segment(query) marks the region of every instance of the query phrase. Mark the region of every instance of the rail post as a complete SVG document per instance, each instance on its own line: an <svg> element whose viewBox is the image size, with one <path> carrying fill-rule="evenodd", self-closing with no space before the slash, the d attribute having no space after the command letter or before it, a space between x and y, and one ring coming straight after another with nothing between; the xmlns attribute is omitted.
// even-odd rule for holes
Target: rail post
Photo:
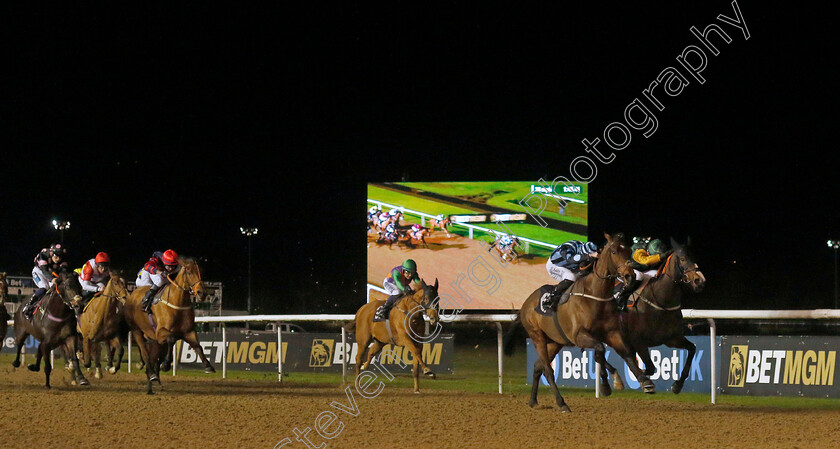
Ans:
<svg viewBox="0 0 840 449"><path fill-rule="evenodd" d="M713 319L710 318L706 320L710 323L710 353L711 373L710 377L711 385L711 404L716 404L717 375L716 356L716 326Z"/></svg>
<svg viewBox="0 0 840 449"><path fill-rule="evenodd" d="M498 393L503 395L503 330L502 325L499 321L495 323L497 330L497 346L498 368Z"/></svg>
<svg viewBox="0 0 840 449"><path fill-rule="evenodd" d="M222 323L222 378L225 379L226 377L226 370L227 348L226 331L226 327L224 323Z"/></svg>

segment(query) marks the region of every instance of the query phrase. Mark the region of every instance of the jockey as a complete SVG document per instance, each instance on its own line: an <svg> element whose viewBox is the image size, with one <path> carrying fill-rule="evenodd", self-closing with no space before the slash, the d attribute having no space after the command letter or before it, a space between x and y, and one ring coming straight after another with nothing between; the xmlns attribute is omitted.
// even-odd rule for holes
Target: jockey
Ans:
<svg viewBox="0 0 840 449"><path fill-rule="evenodd" d="M105 282L110 278L110 259L107 253L103 252L99 252L94 258L87 261L84 265L78 279L82 287L83 293L82 295L84 303L80 306L83 308L86 303L97 293L102 291L105 287Z"/></svg>
<svg viewBox="0 0 840 449"><path fill-rule="evenodd" d="M377 225L380 229L385 227L390 221L391 217L389 213L382 211L378 216L375 220L375 221Z"/></svg>
<svg viewBox="0 0 840 449"><path fill-rule="evenodd" d="M390 311L401 296L411 294L412 290L410 286L411 282L419 283L420 279L417 273L417 266L415 261L411 259L406 259L401 266L394 267L391 271L389 276L383 282L383 287L391 296L386 300L385 304L379 307L375 312L374 321L382 321L388 318Z"/></svg>
<svg viewBox="0 0 840 449"><path fill-rule="evenodd" d="M594 259L598 257L596 244L592 242L585 243L575 240L571 240L560 245L553 251L546 264L546 268L549 275L559 282L549 296L545 297L541 306L543 310L553 310L563 294L578 278L582 269L588 268Z"/></svg>
<svg viewBox="0 0 840 449"><path fill-rule="evenodd" d="M138 273L135 284L137 288L148 286L150 287L141 302L143 311L147 313L151 313L152 300L157 292L169 282L169 276L177 272L179 266L177 253L170 249L163 252L158 251L154 252L152 256Z"/></svg>
<svg viewBox="0 0 840 449"><path fill-rule="evenodd" d="M509 235L505 234L504 234L499 238L498 243L500 248L503 249L509 249L513 244L513 240Z"/></svg>
<svg viewBox="0 0 840 449"><path fill-rule="evenodd" d="M386 240L392 240L396 241L398 239L397 232L396 228L393 223L388 223L383 233L383 238Z"/></svg>
<svg viewBox="0 0 840 449"><path fill-rule="evenodd" d="M419 224L415 224L413 225L412 225L410 233L411 233L411 237L415 239L416 240L420 240L422 239L422 235L420 235L421 230L422 232L422 228Z"/></svg>
<svg viewBox="0 0 840 449"><path fill-rule="evenodd" d="M381 212L381 210L377 207L379 206L373 205L368 211L368 212L367 216L368 220L375 221L378 217L378 216Z"/></svg>
<svg viewBox="0 0 840 449"><path fill-rule="evenodd" d="M625 311L628 298L637 287L645 280L656 276L658 267L667 257L670 253L664 243L658 239L651 240L646 244L647 240L643 239L633 239L638 242L632 246L632 251L633 267L635 274L635 280L629 284L625 284L624 286L615 296L616 301L619 311Z"/></svg>
<svg viewBox="0 0 840 449"><path fill-rule="evenodd" d="M50 258L48 262L49 267L53 272L57 273L63 269L68 269L68 263L63 260L66 253L66 249L62 245L57 243L52 245L49 249L49 254Z"/></svg>
<svg viewBox="0 0 840 449"><path fill-rule="evenodd" d="M35 305L45 294L52 286L52 282L54 278L53 271L50 266L50 260L51 258L49 249L44 248L39 253L34 260L35 265L32 271L32 278L36 288L29 300L24 306L21 311L22 315L27 319L31 319L34 311Z"/></svg>

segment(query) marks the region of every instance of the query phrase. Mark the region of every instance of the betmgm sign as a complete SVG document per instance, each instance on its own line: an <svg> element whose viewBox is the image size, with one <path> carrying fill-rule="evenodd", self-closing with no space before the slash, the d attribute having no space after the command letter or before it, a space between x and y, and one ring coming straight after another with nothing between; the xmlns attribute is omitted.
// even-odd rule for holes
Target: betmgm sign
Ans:
<svg viewBox="0 0 840 449"><path fill-rule="evenodd" d="M721 393L740 395L795 396L827 397L840 398L840 381L837 377L839 372L837 352L840 348L840 337L801 336L797 337L732 336L723 338L721 351L727 362L721 366Z"/></svg>

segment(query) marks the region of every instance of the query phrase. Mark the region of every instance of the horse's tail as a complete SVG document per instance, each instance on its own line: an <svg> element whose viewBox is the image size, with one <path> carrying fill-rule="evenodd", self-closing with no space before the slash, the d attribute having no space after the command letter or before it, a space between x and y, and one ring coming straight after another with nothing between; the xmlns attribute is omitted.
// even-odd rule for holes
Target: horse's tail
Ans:
<svg viewBox="0 0 840 449"><path fill-rule="evenodd" d="M515 319L509 328L506 332L503 338L503 350L506 356L512 356L515 350L516 346L514 343L519 330L521 327L521 321L520 312L517 310Z"/></svg>
<svg viewBox="0 0 840 449"><path fill-rule="evenodd" d="M354 320L345 324L343 327L347 332L352 332L355 330L356 324L355 320Z"/></svg>

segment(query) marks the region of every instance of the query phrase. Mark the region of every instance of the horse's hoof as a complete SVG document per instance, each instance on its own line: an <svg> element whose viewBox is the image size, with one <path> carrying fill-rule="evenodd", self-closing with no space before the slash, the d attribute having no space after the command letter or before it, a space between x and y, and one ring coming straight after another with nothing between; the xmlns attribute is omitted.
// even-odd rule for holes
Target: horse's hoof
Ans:
<svg viewBox="0 0 840 449"><path fill-rule="evenodd" d="M33 371L31 372L36 372L40 371L40 366L38 366L34 364L31 364L27 366L28 370Z"/></svg>
<svg viewBox="0 0 840 449"><path fill-rule="evenodd" d="M415 390L414 393L415 394L420 394L420 391L419 390Z"/></svg>
<svg viewBox="0 0 840 449"><path fill-rule="evenodd" d="M140 370L144 368L145 367L144 363L137 363L136 365L136 369Z"/></svg>
<svg viewBox="0 0 840 449"><path fill-rule="evenodd" d="M90 383L85 377L81 377L81 378L79 381L79 385L82 386L86 386L90 385Z"/></svg>
<svg viewBox="0 0 840 449"><path fill-rule="evenodd" d="M675 394L679 394L681 391L683 387L683 384L678 381L676 381L672 384L671 391Z"/></svg>
<svg viewBox="0 0 840 449"><path fill-rule="evenodd" d="M165 365L161 365L160 368L161 371L166 372L171 370L171 364L167 364Z"/></svg>
<svg viewBox="0 0 840 449"><path fill-rule="evenodd" d="M214 368L211 366L209 366L205 368L204 372L208 374L214 373L216 372Z"/></svg>
<svg viewBox="0 0 840 449"><path fill-rule="evenodd" d="M157 375L153 375L149 376L149 382L159 381L159 379Z"/></svg>
<svg viewBox="0 0 840 449"><path fill-rule="evenodd" d="M537 407L538 403L537 401L531 401L527 404L532 408Z"/></svg>
<svg viewBox="0 0 840 449"><path fill-rule="evenodd" d="M432 371L428 371L424 373L424 375L429 377L433 379L436 379L436 375Z"/></svg>
<svg viewBox="0 0 840 449"><path fill-rule="evenodd" d="M101 379L102 377L101 371L100 370L96 370L94 377L97 379Z"/></svg>
<svg viewBox="0 0 840 449"><path fill-rule="evenodd" d="M19 360L15 360L12 362L12 366L15 368L21 367L20 366L21 364Z"/></svg>
<svg viewBox="0 0 840 449"><path fill-rule="evenodd" d="M600 390L601 395L605 396L606 397L611 395L612 394L612 390L610 386L609 382L602 382L601 385L601 392Z"/></svg>
<svg viewBox="0 0 840 449"><path fill-rule="evenodd" d="M655 387L656 389L655 384L651 381L649 381L643 385L644 391L644 393L649 394L656 394Z"/></svg>
<svg viewBox="0 0 840 449"><path fill-rule="evenodd" d="M622 380L617 375L614 377L613 384L613 390L618 391L622 391L626 388Z"/></svg>
<svg viewBox="0 0 840 449"><path fill-rule="evenodd" d="M567 404L566 406L565 404L561 406L560 407L559 409L561 413L567 413L572 411L570 409Z"/></svg>
<svg viewBox="0 0 840 449"><path fill-rule="evenodd" d="M75 379L71 381L71 385L75 386L77 385L77 381Z"/></svg>
<svg viewBox="0 0 840 449"><path fill-rule="evenodd" d="M116 374L117 370L115 367L110 367L109 369L108 367L108 372L113 375Z"/></svg>

